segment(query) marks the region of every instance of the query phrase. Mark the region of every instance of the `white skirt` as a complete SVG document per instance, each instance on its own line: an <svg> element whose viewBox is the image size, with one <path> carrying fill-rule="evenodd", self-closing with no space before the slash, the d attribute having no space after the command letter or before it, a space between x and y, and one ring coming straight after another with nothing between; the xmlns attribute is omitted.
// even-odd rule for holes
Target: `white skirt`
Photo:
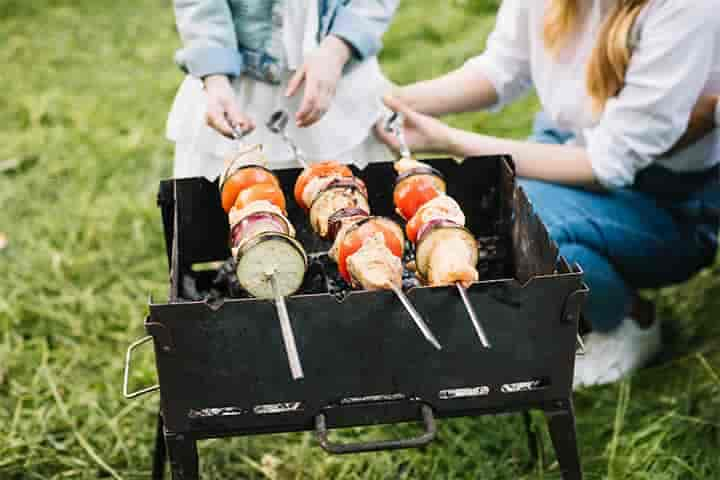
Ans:
<svg viewBox="0 0 720 480"><path fill-rule="evenodd" d="M333 103L323 118L311 127L298 128L291 119L287 127L287 133L312 162L332 159L363 168L370 162L392 161L393 157L389 149L376 138L373 127L385 111L380 98L390 87L390 83L381 72L377 59L373 58L359 64L340 80ZM212 180L218 176L223 167L224 159L237 145L208 126L205 120L206 98L202 83L198 78L187 76L179 89L168 118L167 137L175 143L174 174L175 178L202 176ZM262 144L269 160L269 167L274 169L299 167L290 150L280 136L269 131L265 124L275 110L283 108L294 118L302 98L302 90L291 98L285 98L284 93L291 72L287 72L282 85L272 85L243 77L236 79L233 84L240 110L251 117L256 125L256 130L242 140L247 144Z"/></svg>

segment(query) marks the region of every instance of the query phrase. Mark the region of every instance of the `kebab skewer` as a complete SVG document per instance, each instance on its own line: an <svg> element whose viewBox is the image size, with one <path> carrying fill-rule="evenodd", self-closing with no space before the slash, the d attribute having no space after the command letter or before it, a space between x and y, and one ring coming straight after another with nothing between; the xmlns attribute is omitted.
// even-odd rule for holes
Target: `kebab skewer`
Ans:
<svg viewBox="0 0 720 480"><path fill-rule="evenodd" d="M239 283L248 293L258 298L274 299L289 365L293 379L303 378L304 374L286 304L285 297L294 293L300 288L307 268L308 260L304 250L294 237L295 231L286 214L286 202L277 177L265 167L266 161L260 145L240 147L236 153L229 157L219 182L222 206L227 214L230 227L229 241L232 253L237 263L236 272Z"/></svg>
<svg viewBox="0 0 720 480"><path fill-rule="evenodd" d="M403 118L401 114L394 113L387 121L386 130L393 133L401 144L401 159L395 163L395 168L398 173L393 198L397 213L407 221L406 232L409 239L416 247L415 270L424 283L435 286L454 284L457 288L480 342L484 347L489 348L490 344L473 306L470 302L466 290L479 276L476 267L478 260L478 246L475 237L465 226L466 218L461 208L453 198L446 194L446 184L441 173L428 165L412 158L411 153L405 141L402 128Z"/></svg>
<svg viewBox="0 0 720 480"><path fill-rule="evenodd" d="M401 227L389 218L371 215L364 183L358 178L353 176L349 168L336 162L323 162L309 167L299 176L295 190L296 200L308 213L313 230L322 238L334 242L328 256L337 263L340 274L350 285L368 290L392 290L399 299L426 339L438 350L442 348L435 336L402 290L402 259L404 248L404 235Z"/></svg>
<svg viewBox="0 0 720 480"><path fill-rule="evenodd" d="M443 348L402 290L402 258L404 247L404 235L401 227L389 218L370 215L367 189L363 181L353 175L348 166L330 161L305 166L295 185L294 196L297 203L308 215L311 226L317 235L334 243L328 255L337 263L340 274L351 286L371 290L392 290L399 299L427 340L437 349ZM273 114L267 126L275 132L284 132L286 113L281 111ZM296 154L300 150L291 147Z"/></svg>

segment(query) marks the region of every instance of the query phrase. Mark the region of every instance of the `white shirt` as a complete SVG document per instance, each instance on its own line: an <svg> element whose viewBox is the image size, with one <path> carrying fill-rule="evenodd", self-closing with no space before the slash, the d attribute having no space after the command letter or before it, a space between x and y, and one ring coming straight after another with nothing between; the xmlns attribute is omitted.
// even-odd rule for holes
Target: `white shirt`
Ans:
<svg viewBox="0 0 720 480"><path fill-rule="evenodd" d="M300 166L294 161L291 151L278 135L270 132L265 125L274 110L284 109L290 113L291 119L287 127L287 133L305 153L310 161L333 159L363 168L371 161L388 161L392 159L387 150L374 136L373 127L384 111L381 100L382 94L389 89L390 83L383 75L376 57L369 58L353 67L340 79L330 108L318 122L308 128L297 128L293 117L298 110L304 93L303 88L291 98L285 97L284 93L293 70L302 66L304 59L317 48L318 3L304 0L286 0L283 18L283 28L273 40L287 61L289 70L283 73L282 85L273 85L242 76L233 82L239 109L250 116L256 122L256 129L242 141L262 145L272 168L287 168ZM203 175L213 179L223 167L223 158L238 145L221 135L205 123L206 97L201 81L189 75L180 87L168 118L167 137L176 143L175 176Z"/></svg>
<svg viewBox="0 0 720 480"><path fill-rule="evenodd" d="M576 135L575 144L586 147L597 180L608 187L631 186L637 172L654 162L675 171L695 171L705 169L720 162L720 129L716 129L692 146L671 156L659 157L672 147L686 131L690 113L701 93L720 93L720 0L650 0L636 21L631 37L632 55L625 79L625 86L617 96L610 99L599 118L594 118L586 85L587 64L601 26L616 0L578 0L586 13L585 24L556 59L545 49L543 38L544 13L549 0L504 0L498 14L497 23L483 54L468 61L464 68L476 69L494 85L499 97L498 109L534 87L546 112L560 129L571 131Z"/></svg>

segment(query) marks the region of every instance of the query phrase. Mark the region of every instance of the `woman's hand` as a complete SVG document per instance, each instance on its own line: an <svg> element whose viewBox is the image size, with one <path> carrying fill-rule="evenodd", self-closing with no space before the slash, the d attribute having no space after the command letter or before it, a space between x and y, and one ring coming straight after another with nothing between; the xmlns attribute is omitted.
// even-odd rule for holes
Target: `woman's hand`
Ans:
<svg viewBox="0 0 720 480"><path fill-rule="evenodd" d="M343 40L333 35L329 35L322 42L317 50L307 58L303 66L294 74L289 83L286 96L290 97L295 95L303 84L305 84L305 92L299 110L296 115L297 127L307 127L317 122L328 110L335 94L337 85L342 75L343 68L350 58L352 49Z"/></svg>
<svg viewBox="0 0 720 480"><path fill-rule="evenodd" d="M432 117L416 112L398 99L387 95L383 100L386 106L393 111L403 114L405 120L404 127L405 140L409 149L413 152L436 153L447 153L454 154L451 141L453 129L444 123ZM393 134L385 131L383 118L376 125L376 132L380 139L396 152L400 150L399 143Z"/></svg>
<svg viewBox="0 0 720 480"><path fill-rule="evenodd" d="M255 127L253 121L238 109L236 97L229 79L226 75L210 75L203 79L204 84L207 95L207 101L206 121L208 125L223 135L227 137L233 138L233 127L245 132L252 131Z"/></svg>
<svg viewBox="0 0 720 480"><path fill-rule="evenodd" d="M414 111L396 98L386 97L384 101L387 107L405 116L404 130L406 143L412 152L445 153L457 157L467 157L502 154L512 155L519 176L570 185L596 189L597 184L590 160L584 148L562 145L545 145L488 136L453 128L432 117ZM394 150L399 151L398 142L392 134L384 131L384 126L379 123L375 125L378 136Z"/></svg>

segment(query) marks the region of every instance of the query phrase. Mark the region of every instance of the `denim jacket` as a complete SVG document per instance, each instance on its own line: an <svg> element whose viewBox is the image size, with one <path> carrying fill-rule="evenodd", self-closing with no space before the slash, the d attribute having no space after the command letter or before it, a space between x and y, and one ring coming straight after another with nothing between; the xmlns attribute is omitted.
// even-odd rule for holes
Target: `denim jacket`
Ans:
<svg viewBox="0 0 720 480"><path fill-rule="evenodd" d="M224 74L235 77L243 73L269 83L278 83L282 66L269 49L270 40L280 18L283 0L174 0L176 20L183 46L176 54L176 61L183 70L197 78L213 74ZM307 0L318 1L319 23L318 42L330 34L340 37L351 46L356 60L362 60L377 54L381 48L381 38L391 21L400 0Z"/></svg>

